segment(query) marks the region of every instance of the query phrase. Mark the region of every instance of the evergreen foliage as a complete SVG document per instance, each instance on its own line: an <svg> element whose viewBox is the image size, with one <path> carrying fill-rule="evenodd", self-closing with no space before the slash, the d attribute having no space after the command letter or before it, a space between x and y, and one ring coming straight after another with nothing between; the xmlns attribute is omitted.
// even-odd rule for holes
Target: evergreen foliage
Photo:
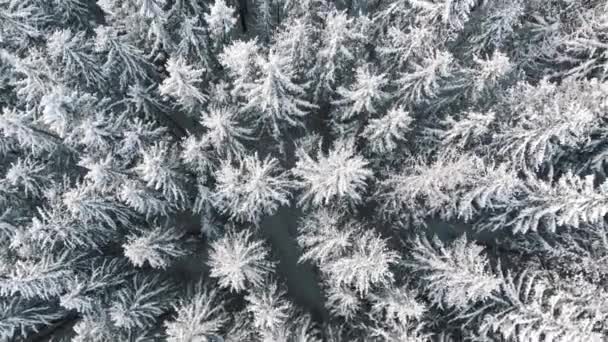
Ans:
<svg viewBox="0 0 608 342"><path fill-rule="evenodd" d="M598 0L80 0L0 0L0 341L340 342L467 341L559 342L608 341L608 224L608 4Z"/></svg>

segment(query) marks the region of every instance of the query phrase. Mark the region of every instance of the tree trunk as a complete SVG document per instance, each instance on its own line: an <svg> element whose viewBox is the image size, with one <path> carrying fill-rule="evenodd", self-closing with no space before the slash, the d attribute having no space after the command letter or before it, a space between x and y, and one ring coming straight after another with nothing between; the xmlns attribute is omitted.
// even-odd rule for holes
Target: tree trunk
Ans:
<svg viewBox="0 0 608 342"><path fill-rule="evenodd" d="M247 32L247 29L246 16L248 13L247 0L238 0L238 10L240 18L240 21L243 32Z"/></svg>

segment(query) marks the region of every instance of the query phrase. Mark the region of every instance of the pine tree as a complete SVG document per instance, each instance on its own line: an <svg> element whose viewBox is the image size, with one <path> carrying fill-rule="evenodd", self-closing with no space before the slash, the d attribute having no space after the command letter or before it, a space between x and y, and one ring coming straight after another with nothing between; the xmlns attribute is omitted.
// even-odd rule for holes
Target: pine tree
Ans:
<svg viewBox="0 0 608 342"><path fill-rule="evenodd" d="M438 96L443 85L451 77L454 72L452 68L453 57L449 52L443 51L435 51L432 55L427 56L419 62L412 63L410 67L411 71L405 72L396 82L399 87L397 94L400 98L401 103L407 105L411 105L430 100Z"/></svg>
<svg viewBox="0 0 608 342"><path fill-rule="evenodd" d="M178 208L183 206L187 202L188 198L187 193L185 188L187 180L179 170L180 165L178 157L171 146L163 142L152 145L148 151L143 151L143 157L140 163L134 169L141 177L148 187L161 191L163 195L170 203L174 203Z"/></svg>
<svg viewBox="0 0 608 342"><path fill-rule="evenodd" d="M375 153L379 154L389 153L393 151L398 147L399 143L407 140L406 136L412 129L413 118L411 117L409 112L402 107L392 108L383 116L377 119L371 119L361 134L368 142L370 149Z"/></svg>
<svg viewBox="0 0 608 342"><path fill-rule="evenodd" d="M487 257L482 254L483 248L468 241L467 237L464 235L447 246L435 237L430 242L428 239L419 237L414 240L412 248L412 267L415 271L423 273L422 278L427 284L428 291L434 303L440 306L462 308L466 308L472 303L483 301L489 298L500 289L500 280L492 274Z"/></svg>
<svg viewBox="0 0 608 342"><path fill-rule="evenodd" d="M0 120L0 129L4 136L15 139L21 146L27 148L34 154L47 153L52 152L62 147L62 140L57 136L36 127L32 124L32 117L31 113L24 112L20 112L14 109L4 108Z"/></svg>
<svg viewBox="0 0 608 342"><path fill-rule="evenodd" d="M179 242L183 234L173 228L157 227L150 231L144 231L136 235L129 236L127 241L123 246L125 255L135 266L140 267L147 263L153 268L166 268L170 260L185 255L185 252Z"/></svg>
<svg viewBox="0 0 608 342"><path fill-rule="evenodd" d="M213 37L217 40L222 40L230 31L236 23L237 19L233 17L234 9L226 4L224 0L217 0L210 9L210 13L205 15L205 20L212 37Z"/></svg>
<svg viewBox="0 0 608 342"><path fill-rule="evenodd" d="M446 0L335 1L309 0L202 1L198 0L0 0L0 311L0 340L301 342L334 341L604 341L608 335L606 200L607 150L607 5L600 1ZM298 196L299 207L291 207L291 196Z"/></svg>
<svg viewBox="0 0 608 342"><path fill-rule="evenodd" d="M307 216L301 223L298 228L299 235L297 239L298 243L305 251L300 258L300 262L309 260L321 265L343 254L346 250L352 246L355 230L352 226L357 224L350 222L344 223L340 215L335 212L324 209L318 209Z"/></svg>
<svg viewBox="0 0 608 342"><path fill-rule="evenodd" d="M95 50L101 53L105 53L107 57L103 67L106 77L113 77L117 74L121 87L126 88L127 84L130 80L144 81L150 79L151 64L145 59L141 50L121 38L114 28L105 26L98 26L95 30L96 35L95 44Z"/></svg>
<svg viewBox="0 0 608 342"><path fill-rule="evenodd" d="M93 53L94 48L92 42L86 39L83 31L75 34L69 30L61 30L54 33L49 39L47 46L50 57L57 60L60 66L63 70L63 76L66 78L76 78L82 76L87 86L96 84L101 86L105 81L105 77L100 65L98 58Z"/></svg>
<svg viewBox="0 0 608 342"><path fill-rule="evenodd" d="M568 293L558 288L552 287L547 283L548 280L531 273L523 273L516 277L507 275L504 279L501 301L503 305L494 313L488 314L483 320L480 326L480 333L481 337L495 334L504 338L513 338L520 340L540 341L543 336L547 336L556 341L599 341L603 338L596 330L596 324L604 319L591 312L587 312L590 303L579 296ZM584 314L589 318L582 320L577 318ZM587 289L580 291L584 293Z"/></svg>
<svg viewBox="0 0 608 342"><path fill-rule="evenodd" d="M387 86L388 82L385 75L374 75L371 71L369 65L357 68L355 78L355 83L348 89L338 87L337 92L341 99L333 103L341 107L339 117L342 120L348 120L362 113L371 114L376 114L383 102L389 98L389 94L382 89Z"/></svg>
<svg viewBox="0 0 608 342"><path fill-rule="evenodd" d="M227 214L234 220L243 222L245 221L257 224L264 215L272 215L280 206L289 204L291 183L286 174L279 166L278 160L270 157L260 160L257 154L246 156L235 165L228 161L224 161L216 174L217 184L216 190L213 195L214 205L222 212Z"/></svg>
<svg viewBox="0 0 608 342"><path fill-rule="evenodd" d="M242 108L242 112L254 111L254 119L261 126L269 130L277 140L286 127L302 125L302 117L307 115L309 110L316 107L304 99L305 87L293 83L294 73L289 67L290 60L274 53L270 53L267 60L259 61L261 76L244 85L247 104Z"/></svg>
<svg viewBox="0 0 608 342"><path fill-rule="evenodd" d="M330 201L339 200L354 204L360 203L366 187L366 180L372 176L372 172L367 166L368 162L363 158L355 153L353 146L347 141L337 142L327 155L323 154L319 147L316 160L301 149L298 153L298 160L292 172L299 178L299 185L304 191L300 200L300 205L309 203L314 206L328 205Z"/></svg>
<svg viewBox="0 0 608 342"><path fill-rule="evenodd" d="M346 13L333 10L325 15L323 29L320 35L320 39L321 45L317 52L316 63L309 73L315 78L315 99L324 98L332 95L336 85L341 79L344 73L355 58L357 46L353 44L362 38L355 29L353 19L348 17Z"/></svg>
<svg viewBox="0 0 608 342"><path fill-rule="evenodd" d="M365 232L354 238L360 243L355 245L344 256L328 262L321 266L323 271L328 273L332 282L336 282L336 285L351 286L355 288L358 293L365 295L373 286L385 286L391 284L393 277L390 267L397 262L397 253L389 249L385 240L377 236L372 232Z"/></svg>
<svg viewBox="0 0 608 342"><path fill-rule="evenodd" d="M326 289L327 297L327 304L328 308L332 314L338 317L341 317L347 320L354 320L356 317L362 305L362 300L356 292L349 287L336 284L329 282Z"/></svg>
<svg viewBox="0 0 608 342"><path fill-rule="evenodd" d="M563 148L575 148L586 140L594 129L596 118L600 116L605 105L605 98L601 91L594 90L604 86L594 81L570 81L559 86L543 79L538 85L520 84L513 88L507 98L507 110L516 115L497 132L496 142L502 155L507 155L519 165L536 168L556 157ZM551 107L546 105L547 101L551 101ZM516 96L525 100L515 100Z"/></svg>
<svg viewBox="0 0 608 342"><path fill-rule="evenodd" d="M291 61L292 64L298 78L304 77L308 69L314 61L314 53L316 48L319 43L315 39L318 29L305 18L293 18L283 24L280 31L276 35L274 47L277 54Z"/></svg>
<svg viewBox="0 0 608 342"><path fill-rule="evenodd" d="M263 334L271 333L279 329L286 324L293 306L285 298L285 291L279 288L275 282L270 281L266 286L256 288L248 294L245 298L247 302L247 311L253 315L253 326Z"/></svg>
<svg viewBox="0 0 608 342"><path fill-rule="evenodd" d="M219 278L218 282L220 286L235 292L241 292L251 285L256 286L260 286L264 283L265 276L273 270L273 264L265 259L269 254L269 250L264 246L262 241L258 240L254 240L250 232L245 230L239 233L230 231L221 239L214 242L211 247L211 252L209 263L211 270L211 276Z"/></svg>
<svg viewBox="0 0 608 342"><path fill-rule="evenodd" d="M154 324L155 319L164 313L167 309L169 300L171 299L171 286L168 282L160 280L158 276L142 276L136 275L128 286L123 288L117 293L115 298L110 305L109 312L110 318L113 324L120 328L142 328L149 327Z"/></svg>
<svg viewBox="0 0 608 342"><path fill-rule="evenodd" d="M204 144L208 144L221 155L225 155L229 157L234 156L239 157L245 153L246 149L242 142L252 139L253 130L240 123L238 119L238 111L233 108L224 106L220 107L212 106L208 111L203 113L201 121L201 125L208 129L202 139Z"/></svg>
<svg viewBox="0 0 608 342"><path fill-rule="evenodd" d="M219 54L218 58L220 62L227 70L233 80L232 83L233 88L232 92L236 95L244 96L247 91L246 85L253 81L259 67L258 63L260 59L260 47L256 40L243 41L237 40L225 47L223 51Z"/></svg>
<svg viewBox="0 0 608 342"><path fill-rule="evenodd" d="M0 305L2 309L2 315L0 319L0 338L9 340L17 336L24 338L27 336L30 330L38 331L40 327L48 325L52 322L62 317L62 313L53 309L51 306L37 300L27 300L16 298L2 300Z"/></svg>
<svg viewBox="0 0 608 342"><path fill-rule="evenodd" d="M527 195L520 200L514 199L510 196L497 201L499 207L504 206L505 214L495 216L491 221L496 225L509 227L518 232L536 231L542 228L555 232L559 226L579 227L585 224L597 224L602 222L606 213L604 207L606 183L602 183L598 187L594 186L594 176L580 177L571 173L566 173L558 179L555 185L534 179L526 182L522 192Z"/></svg>
<svg viewBox="0 0 608 342"><path fill-rule="evenodd" d="M167 63L167 71L170 76L164 80L159 89L160 94L166 96L172 96L176 98L178 103L188 111L193 111L201 105L206 103L208 98L198 87L202 81L203 69L196 69L189 65L182 59L169 59Z"/></svg>
<svg viewBox="0 0 608 342"><path fill-rule="evenodd" d="M436 160L428 162L423 160L414 160L405 165L401 173L392 174L381 183L376 193L381 204L381 211L387 216L412 223L419 224L426 218L435 215L448 219L458 214L458 199L465 190L475 185L487 168L484 162L480 157L462 155L449 151Z"/></svg>
<svg viewBox="0 0 608 342"><path fill-rule="evenodd" d="M224 310L222 300L216 290L210 289L198 282L188 294L188 298L180 300L179 304L175 305L176 317L172 320L165 322L167 340L173 342L182 342L189 341L200 338L218 338L222 327L227 323L228 319L226 312Z"/></svg>

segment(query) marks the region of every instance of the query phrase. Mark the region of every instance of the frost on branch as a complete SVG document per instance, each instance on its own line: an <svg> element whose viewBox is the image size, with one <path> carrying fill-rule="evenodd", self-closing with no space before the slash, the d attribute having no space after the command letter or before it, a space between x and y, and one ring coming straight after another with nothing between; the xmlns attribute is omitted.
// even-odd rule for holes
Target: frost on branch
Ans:
<svg viewBox="0 0 608 342"><path fill-rule="evenodd" d="M298 261L312 261L321 265L343 254L353 243L354 233L358 227L357 222L346 221L336 212L322 208L314 211L304 218L298 227L298 233L297 242L304 252Z"/></svg>
<svg viewBox="0 0 608 342"><path fill-rule="evenodd" d="M308 314L295 311L289 318L287 323L280 328L276 329L273 331L264 331L262 334L263 341L276 341L285 342L289 341L298 342L323 342L320 338L321 334L315 323Z"/></svg>
<svg viewBox="0 0 608 342"><path fill-rule="evenodd" d="M85 38L85 32L73 33L70 29L55 31L49 38L47 45L49 54L52 58L56 59L63 72L63 77L69 80L72 78L77 80L81 77L88 86L95 85L103 85L105 81L105 77L100 61L94 53L94 47L91 41Z"/></svg>
<svg viewBox="0 0 608 342"><path fill-rule="evenodd" d="M228 73L233 80L232 84L233 88L232 92L236 95L244 95L246 91L245 86L248 83L252 81L259 66L258 65L260 54L260 48L256 40L243 41L241 40L236 40L224 48L223 52L218 55L219 62L226 68Z"/></svg>
<svg viewBox="0 0 608 342"><path fill-rule="evenodd" d="M30 159L18 159L12 163L6 172L4 180L9 186L13 187L17 190L23 192L26 196L30 196L35 198L40 197L45 190L49 185L49 180L47 177L45 166L42 164Z"/></svg>
<svg viewBox="0 0 608 342"><path fill-rule="evenodd" d="M89 94L76 92L64 87L54 87L51 92L41 97L40 106L42 110L42 114L39 121L48 127L50 131L62 138L66 138L70 132L74 129L73 125L78 122L82 114L94 114L88 112L93 112L94 104L96 101L95 97Z"/></svg>
<svg viewBox="0 0 608 342"><path fill-rule="evenodd" d="M188 111L192 112L201 105L207 103L208 97L199 88L203 80L202 76L205 71L204 69L196 69L192 66L187 64L182 58L170 58L167 63L167 71L170 76L164 80L159 89L161 95L174 97L178 104Z"/></svg>
<svg viewBox="0 0 608 342"><path fill-rule="evenodd" d="M275 49L276 53L290 60L293 64L298 76L306 73L311 64L314 60L315 49L318 43L315 39L316 28L305 18L293 18L282 26L276 37Z"/></svg>
<svg viewBox="0 0 608 342"><path fill-rule="evenodd" d="M183 234L175 228L167 228L159 226L147 231L140 229L139 233L127 237L127 242L123 244L124 254L136 267L142 267L146 262L153 268L158 268L165 269L173 259L183 256L187 253L181 245Z"/></svg>
<svg viewBox="0 0 608 342"><path fill-rule="evenodd" d="M398 341L419 342L428 341L432 335L427 332L428 330L426 325L427 321L425 316L430 311L426 303L420 301L415 298L417 292L404 286L399 287L393 286L385 289L376 294L371 294L370 297L372 304L370 315L372 322L370 329L369 334L374 340L385 341ZM434 336L439 341L445 341L440 336Z"/></svg>
<svg viewBox="0 0 608 342"><path fill-rule="evenodd" d="M164 127L159 127L153 123L149 122L145 122L139 119L134 119L134 120L126 122L118 145L117 154L122 155L125 159L130 161L132 160L141 154L143 149L163 139L168 130Z"/></svg>
<svg viewBox="0 0 608 342"><path fill-rule="evenodd" d="M124 285L128 276L132 273L129 269L126 261L122 258L104 258L101 260L93 260L87 266L82 268L80 273L69 281L66 292L59 298L59 302L62 307L71 310L75 310L81 314L86 315L95 313L105 309L104 307L107 296L106 289Z"/></svg>
<svg viewBox="0 0 608 342"><path fill-rule="evenodd" d="M382 182L377 193L383 214L396 217L414 223L421 223L424 218L436 215L448 219L457 214L458 210L457 206L459 195L463 191L474 185L485 168L483 160L475 156L461 155L449 151L444 153L435 160L426 161L420 158L408 162L400 173L394 174Z"/></svg>
<svg viewBox="0 0 608 342"><path fill-rule="evenodd" d="M372 72L370 64L356 69L355 82L348 89L341 87L336 90L341 99L333 102L333 104L340 106L338 115L340 120L348 120L353 118L362 113L366 113L370 115L375 114L379 111L381 107L388 99L390 95L384 90L388 84L388 80L385 74L376 75Z"/></svg>
<svg viewBox="0 0 608 342"><path fill-rule="evenodd" d="M19 260L9 267L8 272L4 273L3 277L0 281L0 295L4 297L17 296L26 299L33 299L38 298L46 300L57 296L63 293L67 289L70 279L74 277L74 272L70 267L69 253L64 253L56 257L46 255L39 259Z"/></svg>
<svg viewBox="0 0 608 342"><path fill-rule="evenodd" d="M239 121L238 110L234 108L225 106L211 106L208 110L202 113L201 121L201 125L205 127L207 131L203 136L202 143L210 145L213 149L222 155L226 155L230 159L230 157L240 157L246 150L243 142L247 140L252 140L253 130Z"/></svg>
<svg viewBox="0 0 608 342"><path fill-rule="evenodd" d="M317 207L330 204L334 200L343 201L353 204L361 203L365 191L367 187L366 180L372 177L373 173L368 167L368 162L354 151L352 144L346 141L337 141L327 155L320 148L315 159L303 150L297 152L298 159L292 172L299 179L298 184L303 191L299 204L311 204Z"/></svg>
<svg viewBox="0 0 608 342"><path fill-rule="evenodd" d="M317 52L316 63L309 73L315 78L315 98L322 98L334 93L336 83L340 81L351 62L355 59L355 52L357 40L362 38L355 28L354 20L343 12L333 10L325 16L325 22L320 37L321 45Z"/></svg>
<svg viewBox="0 0 608 342"><path fill-rule="evenodd" d="M257 154L245 156L234 165L229 161L223 161L221 166L216 175L217 183L216 189L213 195L214 205L222 212L228 214L233 220L257 224L264 215L273 215L280 206L289 204L291 183L286 174L281 168L277 159L270 157L260 160Z"/></svg>
<svg viewBox="0 0 608 342"><path fill-rule="evenodd" d="M151 68L151 64L144 58L143 51L133 45L117 32L116 28L109 26L97 26L95 29L95 51L107 54L107 58L103 66L104 74L108 77L118 77L119 83L123 89L127 88L127 85L130 80L137 80L139 81L150 80L149 72Z"/></svg>
<svg viewBox="0 0 608 342"><path fill-rule="evenodd" d="M54 308L47 304L36 300L26 300L22 298L12 297L14 298L2 298L0 301L0 339L8 341L14 338L18 335L23 338L27 337L31 331L38 332L40 327L47 326L52 322L62 317L63 312Z"/></svg>
<svg viewBox="0 0 608 342"><path fill-rule="evenodd" d="M568 80L559 85L543 80L536 85L521 83L514 87L509 93L506 99L506 111L513 117L502 124L496 136L496 146L500 154L510 159L514 163L537 170L543 163L554 163L562 151L579 147L588 139L595 128L599 119L603 117L608 104L606 92L600 90L606 87L596 80L586 81L578 81Z"/></svg>
<svg viewBox="0 0 608 342"><path fill-rule="evenodd" d="M525 182L524 195L519 199L507 199L500 202L505 214L492 217L489 222L500 227L509 227L516 232L536 231L540 228L544 228L554 233L560 226L582 227L586 224L597 224L602 223L607 212L606 205L608 198L608 185L605 181L598 186L594 186L594 176L579 177L569 172L560 177L555 184L536 179L530 179Z"/></svg>
<svg viewBox="0 0 608 342"><path fill-rule="evenodd" d="M203 137L199 138L192 134L190 134L183 138L180 144L182 148L180 157L183 161L185 166L190 170L193 170L198 175L204 177L208 174L213 172L216 167L214 164L214 154L209 149L209 141ZM222 145L221 148L228 147Z"/></svg>
<svg viewBox="0 0 608 342"><path fill-rule="evenodd" d="M125 181L122 185L118 192L118 198L122 201L129 207L147 218L150 218L156 216L166 216L170 213L175 211L176 207L170 203L158 193L148 188L140 182L136 181Z"/></svg>
<svg viewBox="0 0 608 342"><path fill-rule="evenodd" d="M161 17L163 14L163 8L166 4L167 0L142 0L137 2L139 7L139 14L144 17L148 18Z"/></svg>
<svg viewBox="0 0 608 342"><path fill-rule="evenodd" d="M210 45L209 33L202 19L202 16L187 16L179 18L181 21L175 31L175 34L173 38L176 42L174 47L177 55L187 59L187 60L198 61L207 71L212 65L214 57L212 52L214 47Z"/></svg>
<svg viewBox="0 0 608 342"><path fill-rule="evenodd" d="M176 314L174 318L169 320L164 323L166 336L169 342L187 342L199 339L205 339L219 338L221 332L228 321L228 316L223 307L224 303L215 289L210 289L201 283L197 283L193 290L188 292L188 297L179 301L174 307Z"/></svg>
<svg viewBox="0 0 608 342"><path fill-rule="evenodd" d="M560 274L564 274L566 278L575 277L585 279L592 283L597 284L608 278L608 268L603 261L608 257L608 234L603 223L594 225L586 224L578 228L568 227L555 234L529 233L525 235L525 240L519 244L524 250L538 251L547 259L547 263L553 264Z"/></svg>
<svg viewBox="0 0 608 342"><path fill-rule="evenodd" d="M598 305L605 305L606 299L606 293L595 288L585 288L580 283L574 293L565 287L552 286L556 282L537 273L525 271L515 277L509 274L503 277L500 295L497 299L496 308L482 317L478 331L481 338L489 336L499 336L505 339L514 339L520 341L544 341L546 336L553 341L573 341L577 342L590 341L601 341L605 336L597 331L605 318L606 313L596 309Z"/></svg>
<svg viewBox="0 0 608 342"><path fill-rule="evenodd" d="M522 18L526 13L526 1L518 0L495 0L485 5L486 14L480 23L481 30L473 35L470 39L472 43L470 48L474 51L501 49L510 42L516 33L516 31L522 24ZM543 49L542 45L539 49Z"/></svg>
<svg viewBox="0 0 608 342"><path fill-rule="evenodd" d="M447 146L452 146L456 145L462 148L470 146L476 146L482 143L482 139L487 137L491 131L492 124L495 119L496 114L491 111L483 113L471 111L460 114L458 121L454 117L448 116L442 123L444 129L439 132L439 136L443 144Z"/></svg>
<svg viewBox="0 0 608 342"><path fill-rule="evenodd" d="M149 327L154 324L155 320L167 310L169 301L172 296L172 290L171 286L168 282L160 280L159 276L149 276L135 275L132 280L116 293L115 297L110 306L109 312L112 323L118 327L130 329L133 328L144 328Z"/></svg>
<svg viewBox="0 0 608 342"><path fill-rule="evenodd" d="M387 247L387 241L378 236L373 231L366 231L353 239L358 242L347 252L341 257L330 261L321 266L322 271L328 273L332 282L338 285L353 286L357 292L363 295L367 294L372 288L386 286L390 284L393 280L393 274L390 267L398 262L398 254Z"/></svg>
<svg viewBox="0 0 608 342"><path fill-rule="evenodd" d="M109 154L106 156L96 160L96 158L84 158L79 161L78 165L88 170L84 178L92 188L102 193L107 193L113 190L117 185L126 180L128 173L120 170L120 166L115 164L115 158Z"/></svg>
<svg viewBox="0 0 608 342"><path fill-rule="evenodd" d="M332 314L347 320L351 320L357 317L357 314L362 305L362 301L358 293L347 286L337 284L327 281L325 291L327 298L327 302L326 304L329 310Z"/></svg>
<svg viewBox="0 0 608 342"><path fill-rule="evenodd" d="M408 111L401 107L392 108L383 116L377 119L371 119L361 134L369 143L371 151L380 155L394 151L400 142L406 141L406 134L412 130L413 119Z"/></svg>
<svg viewBox="0 0 608 342"><path fill-rule="evenodd" d="M456 31L462 30L469 19L470 13L473 8L478 2L474 0L407 0L415 11L417 19L431 25L434 24L444 24L448 29Z"/></svg>
<svg viewBox="0 0 608 342"><path fill-rule="evenodd" d="M46 18L43 10L34 3L20 3L12 1L3 1L0 5L0 18L4 24L0 28L0 42L18 46L27 44L29 38L34 38L38 37L43 33L39 30L39 26L44 23Z"/></svg>
<svg viewBox="0 0 608 342"><path fill-rule="evenodd" d="M512 65L508 57L503 53L496 51L492 57L486 56L486 58L481 58L477 56L473 58L476 65L474 73L475 94L482 94L483 90L490 89L495 86L496 86L499 80L512 69ZM483 94L487 96L489 94Z"/></svg>
<svg viewBox="0 0 608 342"><path fill-rule="evenodd" d="M436 51L419 62L413 63L408 72L402 73L400 78L395 81L399 88L397 94L403 104L407 106L424 102L433 99L439 95L441 88L448 79L453 73L453 57L449 52L441 51Z"/></svg>
<svg viewBox="0 0 608 342"><path fill-rule="evenodd" d="M434 38L430 29L426 27L414 26L410 26L402 30L394 26L390 26L385 36L378 49L387 68L401 68L407 65L410 60L418 58L431 53L433 40Z"/></svg>
<svg viewBox="0 0 608 342"><path fill-rule="evenodd" d="M478 214L482 214L484 211L491 212L494 210L502 210L505 204L511 201L523 192L526 187L524 180L518 177L517 172L511 169L508 163L504 163L499 165L489 164L479 171L482 176L475 180L473 184L458 196L458 217L468 222Z"/></svg>
<svg viewBox="0 0 608 342"><path fill-rule="evenodd" d="M273 34L273 30L276 24L275 19L273 15L276 7L281 5L271 0L255 0L254 3L255 8L254 8L256 20L255 27L259 37L261 38L262 42L266 43L269 42Z"/></svg>
<svg viewBox="0 0 608 342"><path fill-rule="evenodd" d="M165 142L160 143L156 143L146 150L142 151L143 157L140 163L133 169L140 175L142 180L152 189L161 191L164 196L169 202L174 204L178 207L184 206L188 199L186 189L186 180L184 175L180 170L179 158L174 147Z"/></svg>
<svg viewBox="0 0 608 342"><path fill-rule="evenodd" d="M418 237L413 241L411 266L415 272L421 272L430 296L435 304L447 307L466 308L470 305L487 299L498 291L501 283L500 279L493 275L491 271L488 258L482 254L484 248L468 241L467 237L463 235L449 245L445 245L436 237L430 240L424 237Z"/></svg>
<svg viewBox="0 0 608 342"><path fill-rule="evenodd" d="M381 322L386 322L390 325L395 325L404 324L411 321L416 321L420 320L428 309L425 304L415 298L416 292L411 290L406 286L397 287L393 286L385 289L377 294L371 294L370 298L372 302L371 315L377 320Z"/></svg>
<svg viewBox="0 0 608 342"><path fill-rule="evenodd" d="M266 276L272 271L274 266L271 262L267 261L269 254L269 249L265 247L262 241L253 238L250 231L246 230L239 233L230 230L224 237L212 243L210 255L208 263L211 268L211 277L219 278L218 282L221 287L227 288L232 292L240 292L246 289L251 285L256 286L261 286Z"/></svg>
<svg viewBox="0 0 608 342"><path fill-rule="evenodd" d="M117 237L117 232L113 227L101 222L83 222L78 217L74 217L66 208L59 206L51 206L47 207L38 207L38 217L33 217L27 232L30 241L41 248L54 248L58 246L68 249L77 249L81 248L100 249L108 244L112 239Z"/></svg>
<svg viewBox="0 0 608 342"><path fill-rule="evenodd" d="M221 39L226 36L236 23L237 19L233 16L234 12L234 8L227 6L225 0L215 0L214 4L210 9L210 13L204 15L204 18L212 37L216 39Z"/></svg>
<svg viewBox="0 0 608 342"><path fill-rule="evenodd" d="M251 82L244 85L245 90L244 97L248 103L242 108L242 112L251 112L256 122L261 126L269 130L276 139L286 127L302 126L301 118L308 114L310 109L317 107L305 100L305 86L294 83L294 73L289 64L290 60L271 51L267 58L259 61L261 75Z"/></svg>
<svg viewBox="0 0 608 342"><path fill-rule="evenodd" d="M103 313L99 315L86 315L82 318L74 325L73 330L75 334L73 338L73 342L103 341L108 341L120 334L119 333L112 323L107 313Z"/></svg>
<svg viewBox="0 0 608 342"><path fill-rule="evenodd" d="M34 126L32 122L32 113L22 112L4 107L0 116L0 131L7 137L14 138L23 148L27 148L34 154L47 153L55 151L62 143L59 137L45 131Z"/></svg>
<svg viewBox="0 0 608 342"><path fill-rule="evenodd" d="M62 200L69 213L75 218L84 223L99 222L115 229L118 225L127 226L132 213L127 208L113 200L112 198L98 194L93 189L86 185L81 184L64 192Z"/></svg>
<svg viewBox="0 0 608 342"><path fill-rule="evenodd" d="M270 281L261 286L254 288L245 298L247 302L247 311L253 315L253 326L263 333L272 332L281 328L287 321L290 316L293 309L292 304L285 299L286 293L284 290L280 289L278 284L274 281Z"/></svg>

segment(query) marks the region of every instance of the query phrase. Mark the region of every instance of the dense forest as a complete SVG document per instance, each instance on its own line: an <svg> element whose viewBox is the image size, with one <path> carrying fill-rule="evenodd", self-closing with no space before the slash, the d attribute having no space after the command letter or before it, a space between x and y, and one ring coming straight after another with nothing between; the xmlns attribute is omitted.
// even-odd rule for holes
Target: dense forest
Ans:
<svg viewBox="0 0 608 342"><path fill-rule="evenodd" d="M343 341L402 342L427 341L600 342L608 339L608 2L597 0L0 0L0 341L339 342Z"/></svg>

